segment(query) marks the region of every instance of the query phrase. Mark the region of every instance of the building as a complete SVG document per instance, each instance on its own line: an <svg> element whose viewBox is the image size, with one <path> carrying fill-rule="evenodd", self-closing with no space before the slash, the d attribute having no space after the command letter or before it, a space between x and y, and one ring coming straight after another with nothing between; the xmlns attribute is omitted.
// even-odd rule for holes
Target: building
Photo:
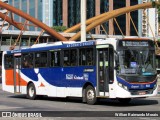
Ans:
<svg viewBox="0 0 160 120"><path fill-rule="evenodd" d="M3 0L3 2L7 2L11 5L25 12L38 19L44 23L51 27L54 26L63 26L61 25L68 27L68 28L80 22L80 0ZM135 11L125 15L122 15L116 18L116 19L120 26L124 35L130 36L137 36L136 30L134 28L132 23L128 20L127 20L129 16L131 16L137 29L138 29L140 37L141 36L145 36L149 37L153 36L153 32L156 37L158 34L158 25L157 23L158 19L156 11L156 9L152 8L154 9L146 9L143 13L143 10L141 10ZM87 19L103 13L123 7L131 6L134 5L147 2L151 0L120 0L122 1L114 0L87 0L86 5L87 3L87 9L86 13L87 15ZM109 20L109 22L102 23L105 29L108 33L110 35L121 35L121 33L116 24L113 20ZM100 26L93 30L92 29L92 33L101 34L106 34ZM21 22L24 22L24 19L16 15L13 16L14 20ZM28 26L29 30L33 31L42 30L32 26ZM16 30L16 28L12 27L8 29L12 30ZM5 22L4 26L7 26L7 23ZM2 25L2 21L1 19L0 24L1 25ZM6 12L6 9L1 11ZM152 31L149 27L152 26ZM31 24L33 23L28 23ZM150 26L149 25L150 22Z"/></svg>
<svg viewBox="0 0 160 120"><path fill-rule="evenodd" d="M0 19L0 27L4 26L3 27L2 29L7 29L8 27L8 23L6 22L1 18ZM0 8L0 12L4 14L7 14L7 10L2 8ZM8 3L8 0L0 0L3 2Z"/></svg>
<svg viewBox="0 0 160 120"><path fill-rule="evenodd" d="M43 9L41 8L45 5L42 6L43 3L41 2L45 0L8 0L8 4L25 12L29 14L35 18L38 19L43 22L45 23L45 21L42 21L43 19L43 15L42 17L43 13L42 15ZM13 14L13 19L16 21L23 22L25 21L22 17L16 16L18 15ZM36 31L39 29L33 26L28 26L28 28L27 29L31 31ZM13 30L17 30L16 28L12 27L12 28L9 29ZM49 24L46 23L48 26ZM31 24L33 23L28 23Z"/></svg>
<svg viewBox="0 0 160 120"><path fill-rule="evenodd" d="M139 16L140 20L139 22L143 23L142 24L138 24L140 25L139 28L139 32L140 36L151 37L157 37L158 35L158 10L154 8L149 8L151 9L142 10L139 12ZM152 0L139 0L141 4L142 3L145 3L150 1Z"/></svg>
<svg viewBox="0 0 160 120"><path fill-rule="evenodd" d="M49 26L59 26L64 25L62 26L70 27L80 22L80 0L8 0L8 4L9 4L25 12L38 19ZM138 4L138 0L123 0L119 1L115 0L87 0L87 9L86 13L87 15L87 19L103 13L109 11L123 7ZM127 20L126 15L123 15L119 17L118 16L117 20L122 29L123 33L127 35L135 35L135 32L131 29L129 28L132 28L132 26ZM113 23L111 19L110 21L103 24L103 25L107 32L111 35L115 34L116 35L120 35L120 33L115 24L114 22L114 26L113 28ZM101 27L97 27L96 29L92 30L92 33L103 34L104 32ZM133 17L135 22L136 26L138 26L138 11L134 11L136 12L130 13L137 17ZM24 22L24 19L16 15L13 16L14 20L21 22ZM29 31L30 30L39 30L39 29L32 26L28 26ZM9 29L15 30L13 29L17 29L13 27Z"/></svg>

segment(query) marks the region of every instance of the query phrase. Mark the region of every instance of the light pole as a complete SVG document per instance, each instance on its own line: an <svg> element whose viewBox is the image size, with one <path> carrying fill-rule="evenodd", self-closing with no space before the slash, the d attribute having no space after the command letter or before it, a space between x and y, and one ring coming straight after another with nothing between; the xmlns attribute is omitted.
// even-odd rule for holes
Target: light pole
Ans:
<svg viewBox="0 0 160 120"><path fill-rule="evenodd" d="M87 41L86 40L86 0L81 0L81 42Z"/></svg>

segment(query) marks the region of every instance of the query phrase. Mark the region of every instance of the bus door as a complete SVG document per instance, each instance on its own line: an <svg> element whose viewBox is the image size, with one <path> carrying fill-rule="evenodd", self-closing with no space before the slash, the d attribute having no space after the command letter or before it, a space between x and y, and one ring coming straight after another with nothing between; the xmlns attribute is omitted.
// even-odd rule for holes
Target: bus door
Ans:
<svg viewBox="0 0 160 120"><path fill-rule="evenodd" d="M111 77L112 75L113 77L113 70L110 70L112 69L108 66L111 66L112 62L113 64L113 59L111 59L111 56L113 56L112 53L113 55L113 50L114 49L110 50L109 45L101 45L97 46L97 95L100 96L109 96L109 85Z"/></svg>
<svg viewBox="0 0 160 120"><path fill-rule="evenodd" d="M21 92L20 89L20 75L21 61L21 56L14 56L14 92L16 93L20 93Z"/></svg>

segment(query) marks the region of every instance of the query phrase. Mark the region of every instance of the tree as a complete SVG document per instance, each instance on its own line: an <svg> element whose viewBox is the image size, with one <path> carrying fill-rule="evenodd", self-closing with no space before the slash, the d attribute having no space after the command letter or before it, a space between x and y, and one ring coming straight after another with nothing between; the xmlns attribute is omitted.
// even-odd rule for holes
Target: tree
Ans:
<svg viewBox="0 0 160 120"><path fill-rule="evenodd" d="M51 27L51 28L58 32L62 32L66 30L68 28L65 26L55 26Z"/></svg>

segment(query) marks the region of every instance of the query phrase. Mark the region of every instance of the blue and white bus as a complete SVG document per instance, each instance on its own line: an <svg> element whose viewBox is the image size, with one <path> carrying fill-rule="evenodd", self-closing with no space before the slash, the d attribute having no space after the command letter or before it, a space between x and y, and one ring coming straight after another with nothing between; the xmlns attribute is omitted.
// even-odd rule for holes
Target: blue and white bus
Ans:
<svg viewBox="0 0 160 120"><path fill-rule="evenodd" d="M92 104L96 103L97 99L102 98L110 98L117 99L121 102L129 102L133 98L139 98L143 97L156 96L158 87L157 84L156 57L155 59L155 46L153 41L148 39L138 38L126 38L122 39L108 38L105 40L97 40L82 42L64 42L46 43L34 45L30 48L15 50L7 51L3 52L2 67L2 89L9 92L13 93L26 94L29 99L35 99L36 96L43 95L51 97L82 97L82 101L87 103Z"/></svg>
<svg viewBox="0 0 160 120"><path fill-rule="evenodd" d="M160 75L160 55L156 55L156 59L157 69L157 74Z"/></svg>

